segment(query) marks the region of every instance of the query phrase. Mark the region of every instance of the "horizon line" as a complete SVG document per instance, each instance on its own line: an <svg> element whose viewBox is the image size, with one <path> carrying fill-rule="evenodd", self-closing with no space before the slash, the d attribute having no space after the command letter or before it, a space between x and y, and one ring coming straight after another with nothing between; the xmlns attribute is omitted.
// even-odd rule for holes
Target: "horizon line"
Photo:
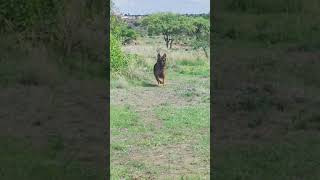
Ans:
<svg viewBox="0 0 320 180"><path fill-rule="evenodd" d="M157 13L170 13L184 15L188 15L186 14L190 15L188 14L193 15L208 14L211 12L208 12L204 13L206 12L200 13L183 13L169 12L157 12L145 14L132 14L128 13L118 12L118 14L128 15L132 16L141 15L149 15Z"/></svg>

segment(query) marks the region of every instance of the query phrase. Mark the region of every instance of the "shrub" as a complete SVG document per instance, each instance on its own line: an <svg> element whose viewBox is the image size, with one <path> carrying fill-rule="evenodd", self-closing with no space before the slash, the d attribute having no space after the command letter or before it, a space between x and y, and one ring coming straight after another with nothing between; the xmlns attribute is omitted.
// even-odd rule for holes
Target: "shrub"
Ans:
<svg viewBox="0 0 320 180"><path fill-rule="evenodd" d="M119 72L123 70L128 66L128 62L123 53L121 50L121 44L119 39L112 33L110 35L110 50L111 54L110 59L111 57L111 71L114 72Z"/></svg>
<svg viewBox="0 0 320 180"><path fill-rule="evenodd" d="M23 1L17 0L11 0L9 1L1 1L0 6L0 17L2 17L0 20L0 26L2 31L23 31L35 25L41 24L43 25L50 26L55 23L58 12L62 9L64 4L62 0L46 0L48 1L34 0Z"/></svg>
<svg viewBox="0 0 320 180"><path fill-rule="evenodd" d="M125 27L121 29L121 32L122 44L126 44L131 42L132 40L136 40L137 36L138 36L136 31L129 27Z"/></svg>

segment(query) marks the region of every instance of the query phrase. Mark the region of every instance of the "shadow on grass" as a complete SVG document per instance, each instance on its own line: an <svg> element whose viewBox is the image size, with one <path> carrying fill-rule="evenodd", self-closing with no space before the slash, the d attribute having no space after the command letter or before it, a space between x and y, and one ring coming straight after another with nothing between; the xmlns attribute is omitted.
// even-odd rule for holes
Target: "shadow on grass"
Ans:
<svg viewBox="0 0 320 180"><path fill-rule="evenodd" d="M142 83L143 88L144 87L157 87L157 84L144 81Z"/></svg>

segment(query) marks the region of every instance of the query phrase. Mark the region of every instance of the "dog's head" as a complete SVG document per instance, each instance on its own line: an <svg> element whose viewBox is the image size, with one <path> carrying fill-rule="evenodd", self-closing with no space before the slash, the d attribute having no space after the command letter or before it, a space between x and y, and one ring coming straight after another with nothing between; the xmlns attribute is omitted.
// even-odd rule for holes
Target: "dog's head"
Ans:
<svg viewBox="0 0 320 180"><path fill-rule="evenodd" d="M166 64L166 54L165 52L161 58L160 52L159 54L158 52L157 58L157 62L160 63L160 64L163 68Z"/></svg>

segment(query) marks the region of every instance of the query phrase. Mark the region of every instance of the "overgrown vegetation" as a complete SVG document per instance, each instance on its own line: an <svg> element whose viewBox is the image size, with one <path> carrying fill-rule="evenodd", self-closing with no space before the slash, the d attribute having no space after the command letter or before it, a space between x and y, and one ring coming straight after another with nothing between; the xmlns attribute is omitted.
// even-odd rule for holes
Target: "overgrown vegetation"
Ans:
<svg viewBox="0 0 320 180"><path fill-rule="evenodd" d="M1 10L0 13L0 32L1 34L0 45L3 50L7 49L10 51L3 51L1 64L5 65L9 63L13 69L11 69L14 74L21 74L21 71L29 71L26 69L24 70L12 67L17 66L22 58L29 64L38 64L46 60L49 69L53 66L58 66L56 73L57 75L62 74L70 75L76 78L104 78L105 74L105 51L101 48L103 41L101 41L105 36L104 32L105 26L102 22L105 13L102 11L105 1L83 1L79 3L73 0L69 1L56 0L42 1L35 0L22 2L14 0L10 1L4 1L0 3ZM38 49L43 49L40 53L42 57L32 57L34 62L29 62L27 57L31 54L36 55ZM19 83L12 78L1 81L3 85L10 84L11 79ZM13 55L10 49L14 49L16 55ZM39 74L28 78L38 78ZM18 58L17 54L21 55Z"/></svg>
<svg viewBox="0 0 320 180"><path fill-rule="evenodd" d="M118 72L123 71L127 68L128 64L128 63L127 59L122 51L121 47L121 43L119 38L118 35L111 32L110 37L110 56L111 62L110 60L112 74L114 72Z"/></svg>
<svg viewBox="0 0 320 180"><path fill-rule="evenodd" d="M317 134L319 126L319 114L314 110L319 108L319 91L317 70L320 66L317 60L319 47L319 27L318 12L319 2L312 0L305 1L299 0L288 1L284 0L275 1L259 0L254 1L232 0L219 2L216 10L213 46L215 53L214 70L215 108L216 119L215 128L216 136L214 146L215 152L213 177L218 179L311 179L318 176L319 167L316 162L309 159L317 159L319 148L315 142L320 140Z"/></svg>
<svg viewBox="0 0 320 180"><path fill-rule="evenodd" d="M110 50L111 56L110 54L111 62L110 60L111 68L111 73L114 74L124 74L128 75L129 74L125 73L128 69L129 64L133 57L129 55L124 54L123 50L122 49L122 45L124 45L131 42L137 38L138 36L136 31L129 27L127 23L122 20L114 14L113 10L111 11L110 22Z"/></svg>

